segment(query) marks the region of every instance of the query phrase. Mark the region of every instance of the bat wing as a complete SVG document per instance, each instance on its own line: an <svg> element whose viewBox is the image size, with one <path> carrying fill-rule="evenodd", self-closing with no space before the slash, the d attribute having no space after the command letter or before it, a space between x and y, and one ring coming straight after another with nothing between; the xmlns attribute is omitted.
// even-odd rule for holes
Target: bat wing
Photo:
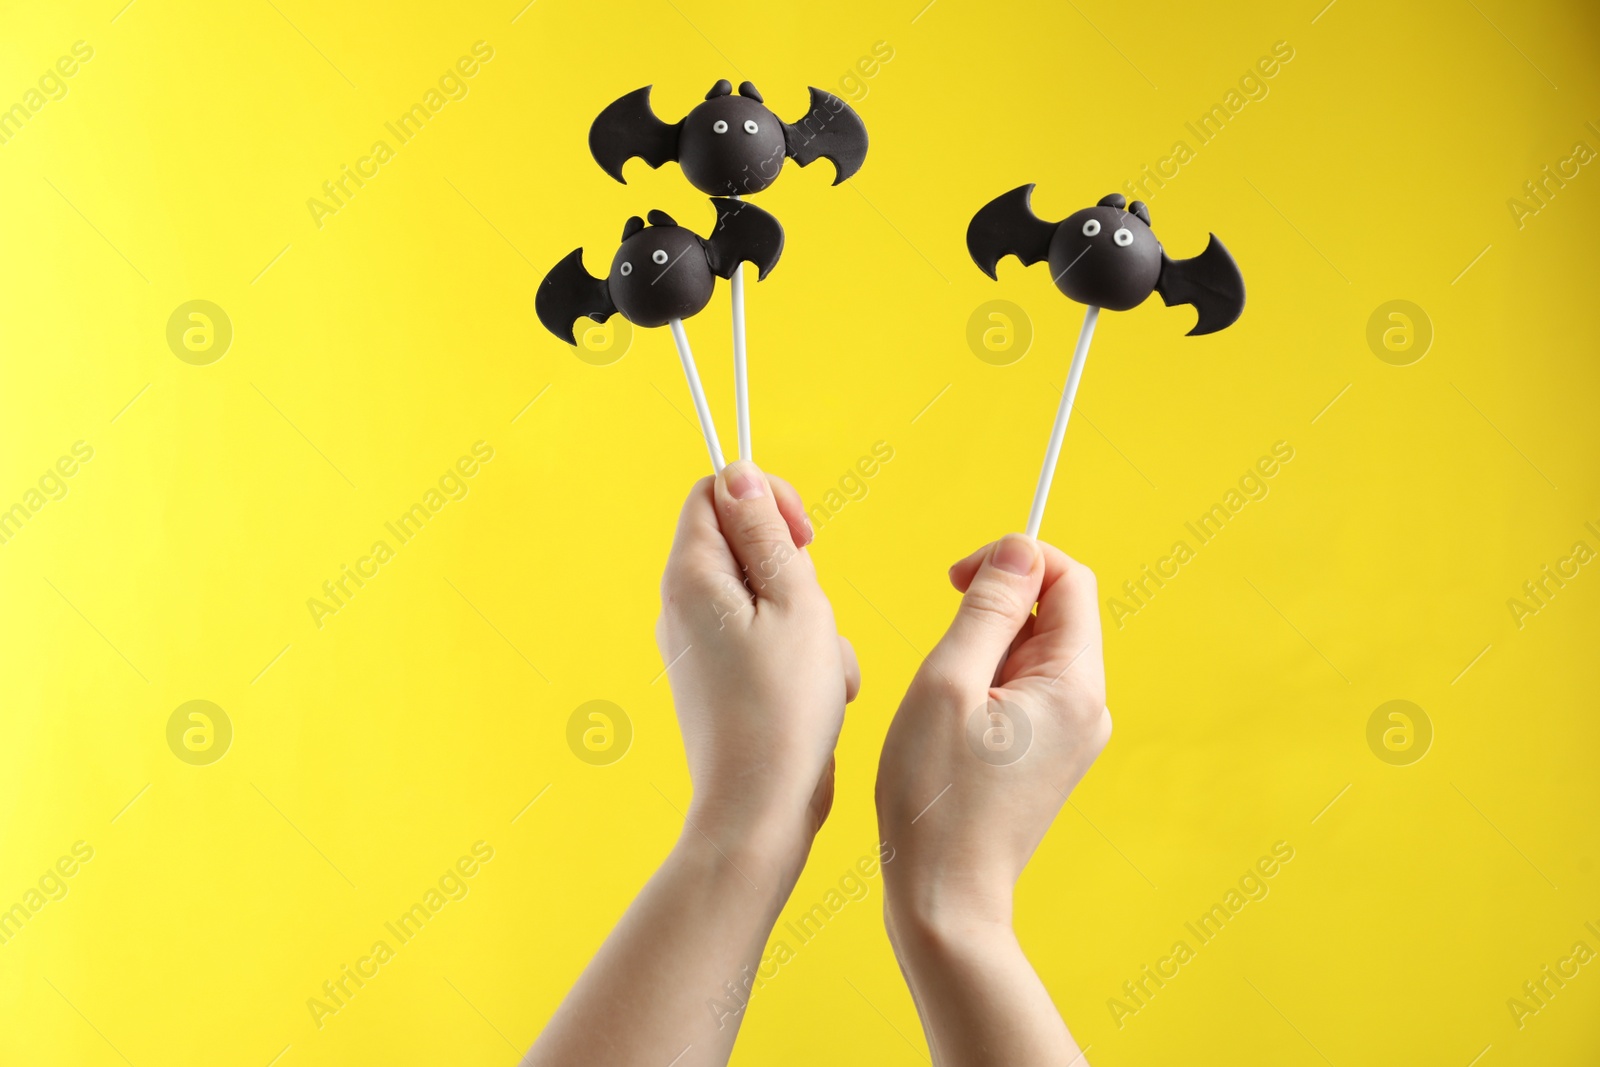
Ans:
<svg viewBox="0 0 1600 1067"><path fill-rule="evenodd" d="M1196 325L1188 332L1190 336L1213 333L1228 327L1240 317L1245 304L1245 290L1242 275L1234 259L1213 233L1205 250L1197 257L1175 261L1162 252L1162 268L1155 288L1166 305L1193 304L1198 314Z"/></svg>
<svg viewBox="0 0 1600 1067"><path fill-rule="evenodd" d="M782 252L785 238L782 226L774 216L749 202L726 198L710 198L717 212L717 223L711 237L705 241L708 263L715 274L726 279L730 277L739 263L747 261L755 264L759 269L758 280L764 279L778 262Z"/></svg>
<svg viewBox="0 0 1600 1067"><path fill-rule="evenodd" d="M969 253L981 270L991 278L996 278L996 264L1007 255L1015 255L1025 266L1047 259L1052 239L1059 224L1038 219L1031 207L1031 193L1035 186L1030 183L1018 187L994 199L975 214L968 227L967 242Z"/></svg>
<svg viewBox="0 0 1600 1067"><path fill-rule="evenodd" d="M577 318L585 316L602 323L616 312L605 280L596 278L588 273L582 262L582 249L578 248L560 261L545 277L536 293L536 313L541 323L553 334L570 345L577 345L573 327Z"/></svg>
<svg viewBox="0 0 1600 1067"><path fill-rule="evenodd" d="M834 186L855 174L863 164L868 150L868 138L865 126L859 116L845 101L830 93L811 86L809 111L797 123L784 125L787 155L803 167L821 157L830 160L836 167Z"/></svg>
<svg viewBox="0 0 1600 1067"><path fill-rule="evenodd" d="M655 115L650 104L651 86L646 86L623 96L605 108L590 127L589 144L592 154L604 171L616 180L625 184L622 165L635 156L643 158L653 169L678 158L678 142L682 123L666 124Z"/></svg>

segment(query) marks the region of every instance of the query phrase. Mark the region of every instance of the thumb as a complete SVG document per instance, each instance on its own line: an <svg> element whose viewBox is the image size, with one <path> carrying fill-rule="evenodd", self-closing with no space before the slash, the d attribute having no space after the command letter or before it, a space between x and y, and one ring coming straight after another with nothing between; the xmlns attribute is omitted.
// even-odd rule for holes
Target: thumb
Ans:
<svg viewBox="0 0 1600 1067"><path fill-rule="evenodd" d="M804 586L811 573L809 558L796 546L789 524L780 509L771 485L764 474L753 462L741 460L727 465L716 480L715 493L718 520L725 540L744 573L744 577L756 599L780 602L790 598Z"/></svg>
<svg viewBox="0 0 1600 1067"><path fill-rule="evenodd" d="M1010 534L995 544L983 560L967 589L949 630L929 656L929 663L957 681L975 681L987 688L1002 657L1031 614L1041 588L1044 573L1043 558L1036 541L1021 534Z"/></svg>

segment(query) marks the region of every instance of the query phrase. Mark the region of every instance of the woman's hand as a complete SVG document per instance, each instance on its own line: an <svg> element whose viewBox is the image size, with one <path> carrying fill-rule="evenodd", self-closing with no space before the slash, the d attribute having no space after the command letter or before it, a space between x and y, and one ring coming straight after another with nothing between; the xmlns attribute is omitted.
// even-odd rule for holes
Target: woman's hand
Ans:
<svg viewBox="0 0 1600 1067"><path fill-rule="evenodd" d="M668 671L694 788L689 822L721 848L749 852L775 864L792 883L832 802L832 756L847 705L859 687L859 671L851 645L837 633L832 611L805 548L812 532L797 494L781 479L765 475L751 462L735 462L718 478L698 482L685 505L662 582L662 609L656 637Z"/></svg>
<svg viewBox="0 0 1600 1067"><path fill-rule="evenodd" d="M672 851L607 939L525 1058L524 1067L662 1067L721 1067L728 1061L771 930L787 899L832 800L832 755L847 704L860 685L852 647L839 634L804 547L812 534L798 497L787 484L742 461L695 485L685 505L663 579L658 641L669 675L694 787L687 823Z"/></svg>
<svg viewBox="0 0 1600 1067"><path fill-rule="evenodd" d="M896 858L884 868L888 931L922 1016L936 1063L1068 1064L1077 1049L1011 932L1012 888L1059 810L1109 739L1112 724L1106 703L1095 577L1054 547L1012 534L952 566L950 579L965 595L950 629L919 670L891 725L881 756L876 789L881 836Z"/></svg>

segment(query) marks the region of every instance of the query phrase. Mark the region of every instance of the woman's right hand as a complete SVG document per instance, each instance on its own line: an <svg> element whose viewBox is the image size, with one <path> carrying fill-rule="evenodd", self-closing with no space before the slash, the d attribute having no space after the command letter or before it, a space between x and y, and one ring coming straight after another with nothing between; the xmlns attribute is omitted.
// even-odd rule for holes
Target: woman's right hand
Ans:
<svg viewBox="0 0 1600 1067"><path fill-rule="evenodd" d="M1055 548L1015 533L953 565L950 581L965 594L953 622L915 677L886 736L876 781L880 834L894 858L884 869L888 931L925 1023L936 1063L1066 1064L1077 1049L1011 932L1012 892L1016 881L1066 799L1110 738L1095 579L1090 571Z"/></svg>

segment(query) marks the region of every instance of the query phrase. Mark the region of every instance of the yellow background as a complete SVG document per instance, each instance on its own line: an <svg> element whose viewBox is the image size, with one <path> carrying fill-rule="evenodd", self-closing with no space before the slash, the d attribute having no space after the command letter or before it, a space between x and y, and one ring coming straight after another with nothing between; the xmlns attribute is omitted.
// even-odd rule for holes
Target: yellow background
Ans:
<svg viewBox="0 0 1600 1067"><path fill-rule="evenodd" d="M1195 255L1214 230L1241 262L1251 297L1242 321L1214 338L1184 338L1193 312L1159 305L1102 317L1044 533L1097 570L1105 596L1154 561L1277 440L1296 453L1243 513L1105 644L1116 737L1044 844L1019 888L1019 933L1092 1063L1557 1065L1600 1063L1600 964L1590 963L1519 1030L1505 1003L1600 924L1596 698L1600 568L1592 562L1519 630L1505 602L1600 525L1593 290L1600 176L1592 162L1519 229L1506 203L1580 141L1599 149L1595 12L1578 3L1191 5L860 2L784 9L700 0L369 5L96 0L4 6L0 105L17 100L79 39L95 54L0 152L0 506L10 507L79 439L95 454L0 552L4 706L0 767L0 907L18 900L80 839L95 854L0 952L0 1062L98 1064L511 1063L672 842L690 788L652 633L659 573L682 494L706 464L667 332L641 330L620 362L590 366L538 327L531 298L543 271L578 244L603 269L626 215L658 206L704 232L711 211L672 165L611 183L586 152L586 127L605 102L650 81L662 116L676 120L720 77L752 79L786 118L886 41L894 55L852 94L873 138L865 169L835 189L829 163L786 172L759 201L788 227L782 266L748 294L757 458L816 503L880 440L895 456L821 531L814 555L867 678L839 745L838 802L790 907L809 908L876 841L871 796L877 751L903 686L955 606L944 567L1022 521L1082 310L1010 259L991 283L966 258L963 230L978 205L1028 180L1041 216L1061 219L1152 165L1279 40L1295 57L1151 202L1156 231L1176 256ZM734 1062L917 1064L925 1047L882 931L877 880L758 995ZM317 1028L305 1004L480 839L495 857L344 1009ZM1120 1029L1107 1004L1279 840L1296 855L1213 942ZM336 615L315 626L305 604L481 439L495 458ZM481 39L495 54L419 135L319 229L305 205ZM566 746L567 717L591 698L624 707L635 737L619 763L590 767ZM194 367L167 348L167 317L193 298L223 306L236 335L222 360ZM1394 298L1425 308L1436 335L1419 363L1392 367L1367 347L1368 316ZM1435 737L1421 762L1391 767L1367 747L1367 718L1391 698L1424 708ZM1035 332L1025 359L997 368L968 349L967 319L992 298L1020 304ZM235 737L219 763L191 767L167 748L168 717L195 698L224 708ZM724 434L734 441L725 288L689 327Z"/></svg>

